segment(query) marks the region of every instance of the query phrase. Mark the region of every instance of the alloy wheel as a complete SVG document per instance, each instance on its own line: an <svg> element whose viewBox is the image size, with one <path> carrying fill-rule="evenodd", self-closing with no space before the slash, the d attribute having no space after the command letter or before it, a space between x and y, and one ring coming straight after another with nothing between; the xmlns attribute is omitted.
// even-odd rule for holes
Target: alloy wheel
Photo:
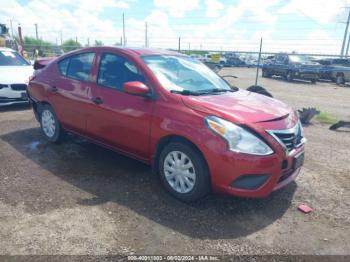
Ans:
<svg viewBox="0 0 350 262"><path fill-rule="evenodd" d="M56 128L55 119L52 113L48 110L44 110L42 113L41 118L42 129L47 137L52 138L55 134Z"/></svg>
<svg viewBox="0 0 350 262"><path fill-rule="evenodd" d="M196 174L194 166L191 160L185 153L178 151L170 151L164 159L164 163L163 167L166 180L172 189L179 193L184 194L190 192L194 188L196 180Z"/></svg>

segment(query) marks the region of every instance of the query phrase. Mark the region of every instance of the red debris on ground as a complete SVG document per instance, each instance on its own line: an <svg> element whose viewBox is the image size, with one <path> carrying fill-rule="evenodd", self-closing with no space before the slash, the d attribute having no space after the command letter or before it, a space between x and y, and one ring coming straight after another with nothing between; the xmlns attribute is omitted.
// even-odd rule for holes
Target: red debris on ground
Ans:
<svg viewBox="0 0 350 262"><path fill-rule="evenodd" d="M300 204L298 207L298 209L304 213L309 213L313 211L314 210L305 204Z"/></svg>

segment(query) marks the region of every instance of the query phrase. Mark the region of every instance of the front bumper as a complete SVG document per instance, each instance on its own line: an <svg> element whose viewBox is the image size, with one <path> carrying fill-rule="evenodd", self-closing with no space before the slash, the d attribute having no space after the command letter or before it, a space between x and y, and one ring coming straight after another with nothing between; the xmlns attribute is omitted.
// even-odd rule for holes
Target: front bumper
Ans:
<svg viewBox="0 0 350 262"><path fill-rule="evenodd" d="M268 143L273 148L274 152L272 155L264 156L258 156L238 153L227 150L227 144L221 139L209 138L201 149L207 161L211 177L212 191L241 197L260 198L266 197L274 191L279 189L287 185L297 177L301 169L300 165L295 166L296 158L304 153L304 144L301 144L288 152L278 141L269 135L264 137Z"/></svg>
<svg viewBox="0 0 350 262"><path fill-rule="evenodd" d="M1 85L0 92L0 106L5 106L17 104L25 104L29 102L26 90L22 87L22 89L18 90L14 90L12 86L10 85Z"/></svg>
<svg viewBox="0 0 350 262"><path fill-rule="evenodd" d="M276 154L264 157L248 156L229 155L235 153L225 153L218 157L216 163L209 163L211 173L213 174L212 179L213 191L224 193L235 196L245 197L260 198L266 197L274 191L279 189L287 185L297 177L301 169L301 168L293 170L293 165L294 157L305 151L303 146L290 155L286 156L282 158ZM245 176L268 176L265 182L256 188L248 189L237 188L233 186L234 181ZM287 163L284 169L283 168L284 163Z"/></svg>

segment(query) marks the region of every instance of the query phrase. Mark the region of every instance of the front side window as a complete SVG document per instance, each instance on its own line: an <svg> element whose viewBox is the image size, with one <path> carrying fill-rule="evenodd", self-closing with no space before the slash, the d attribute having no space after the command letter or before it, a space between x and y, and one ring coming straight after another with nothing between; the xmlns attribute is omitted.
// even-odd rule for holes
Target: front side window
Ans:
<svg viewBox="0 0 350 262"><path fill-rule="evenodd" d="M98 84L108 87L117 89L122 90L124 82L135 81L139 81L145 83L145 79L141 72L137 68L136 66L125 58L115 54L104 53L101 59L97 81Z"/></svg>
<svg viewBox="0 0 350 262"><path fill-rule="evenodd" d="M164 88L170 91L182 91L199 92L221 90L231 90L230 86L221 78L210 69L199 61L187 56L161 55L153 55L149 56L143 56L142 59L155 75Z"/></svg>
<svg viewBox="0 0 350 262"><path fill-rule="evenodd" d="M0 66L26 66L30 65L19 53L11 51L0 51Z"/></svg>
<svg viewBox="0 0 350 262"><path fill-rule="evenodd" d="M89 79L90 74L94 57L94 53L85 53L83 54L75 55L69 58L69 62L66 75L67 77L75 79L84 81L88 81ZM62 64L62 68L64 71L64 64Z"/></svg>

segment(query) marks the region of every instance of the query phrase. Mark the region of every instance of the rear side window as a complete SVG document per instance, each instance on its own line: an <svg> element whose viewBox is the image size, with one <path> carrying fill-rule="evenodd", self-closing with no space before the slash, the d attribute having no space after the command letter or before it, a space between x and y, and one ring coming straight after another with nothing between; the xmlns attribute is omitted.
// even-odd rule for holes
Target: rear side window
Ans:
<svg viewBox="0 0 350 262"><path fill-rule="evenodd" d="M91 70L94 57L94 53L86 53L82 54L76 55L65 59L60 62L59 63L59 69L62 74L67 77L75 79L84 81L88 81Z"/></svg>
<svg viewBox="0 0 350 262"><path fill-rule="evenodd" d="M58 63L58 67L61 74L65 76L66 76L69 63L69 58L65 58L67 59L62 60Z"/></svg>

